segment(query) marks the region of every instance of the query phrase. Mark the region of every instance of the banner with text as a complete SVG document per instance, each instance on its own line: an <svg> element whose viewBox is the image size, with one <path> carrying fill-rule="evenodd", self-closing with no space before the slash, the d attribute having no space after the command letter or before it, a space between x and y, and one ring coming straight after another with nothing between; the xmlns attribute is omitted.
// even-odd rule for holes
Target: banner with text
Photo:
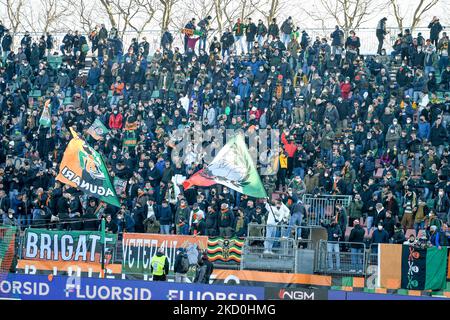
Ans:
<svg viewBox="0 0 450 320"><path fill-rule="evenodd" d="M119 280L77 277L54 276L11 274L0 281L0 298L26 300L260 300L264 299L264 287L246 287L217 285L187 284L130 280Z"/></svg>
<svg viewBox="0 0 450 320"><path fill-rule="evenodd" d="M24 240L24 245L22 255L22 259L56 261L54 262L69 261L92 263L99 263L101 254L101 240L102 242L101 232L81 231L52 231L44 229L26 229ZM111 260L117 240L117 234L106 234L105 239L105 252L106 264Z"/></svg>
<svg viewBox="0 0 450 320"><path fill-rule="evenodd" d="M204 236L189 236L173 235L151 234L144 234L124 233L122 242L123 252L122 269L123 273L138 274L151 274L151 270L150 263L151 259L156 253L159 248L163 248L165 254L169 260L170 270L173 271L177 249L181 248L185 248L191 265L196 265L200 251L207 249L208 237Z"/></svg>

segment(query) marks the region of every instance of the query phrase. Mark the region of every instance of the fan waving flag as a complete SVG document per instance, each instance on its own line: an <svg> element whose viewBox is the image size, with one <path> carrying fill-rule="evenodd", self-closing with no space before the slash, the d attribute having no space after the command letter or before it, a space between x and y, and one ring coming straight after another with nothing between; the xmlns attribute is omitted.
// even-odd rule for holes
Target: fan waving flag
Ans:
<svg viewBox="0 0 450 320"><path fill-rule="evenodd" d="M74 130L70 128L73 137L66 149L60 166L60 170L56 179L64 183L81 190L88 195L95 197L114 206L121 207L114 188L112 184L106 167L101 155L80 138Z"/></svg>
<svg viewBox="0 0 450 320"><path fill-rule="evenodd" d="M97 118L87 131L87 133L91 135L95 140L103 140L105 135L106 135L110 132L109 131L101 121Z"/></svg>
<svg viewBox="0 0 450 320"><path fill-rule="evenodd" d="M267 194L265 190L242 135L237 135L230 140L219 152L207 168L199 171L182 184L185 190L195 186L202 186L206 187L216 184L221 184L239 192L257 198L267 198Z"/></svg>
<svg viewBox="0 0 450 320"><path fill-rule="evenodd" d="M43 127L48 128L51 126L50 105L51 99L50 101L50 99L45 102L43 110L41 116L39 120L39 124Z"/></svg>

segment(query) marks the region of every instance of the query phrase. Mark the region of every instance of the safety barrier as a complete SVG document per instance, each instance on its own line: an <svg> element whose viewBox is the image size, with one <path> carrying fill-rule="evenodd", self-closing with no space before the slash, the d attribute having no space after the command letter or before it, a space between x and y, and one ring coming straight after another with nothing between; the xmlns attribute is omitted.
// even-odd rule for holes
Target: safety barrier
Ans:
<svg viewBox="0 0 450 320"><path fill-rule="evenodd" d="M353 196L327 195L324 194L318 195L304 194L302 200L306 210L306 224L309 226L321 226L321 220L330 220L335 214L336 204L340 203L345 209L349 206Z"/></svg>
<svg viewBox="0 0 450 320"><path fill-rule="evenodd" d="M361 54L375 54L377 50L378 42L375 28L355 28L356 35L361 39L361 46L360 50ZM140 36L139 41L145 36L150 45L150 52L153 52L160 47L161 34L161 30L154 29L152 30L144 30ZM313 43L316 37L326 37L330 40L330 35L335 29L319 28L305 28L304 30L307 32ZM392 50L392 46L395 42L397 34L400 32L398 28L387 28L389 33L385 38L384 47L389 54ZM177 46L183 49L183 39L184 37L179 30L171 30L174 40L173 46ZM126 50L130 44L132 39L138 37L135 32L128 31L123 34L124 50ZM65 32L56 32L52 34L56 42L55 50L59 51L59 47L65 35ZM416 37L419 32L421 32L423 36L429 34L429 29L425 27L414 28L413 37ZM20 47L20 41L24 34L22 33L17 33L13 39L14 48ZM33 39L37 39L43 34L38 32L29 32ZM214 35L218 36L216 31L212 31L208 37L208 43Z"/></svg>
<svg viewBox="0 0 450 320"><path fill-rule="evenodd" d="M317 226L300 226L296 225L290 226L287 224L282 225L270 226L275 229L276 237L283 237L290 238L294 240L297 248L314 249L312 246L312 234L311 230ZM267 236L266 231L267 224L248 223L247 233L248 237L259 238Z"/></svg>
<svg viewBox="0 0 450 320"><path fill-rule="evenodd" d="M269 226L274 233L273 237L287 237L291 238L298 239L300 235L298 232L301 232L301 227L297 226L291 226L287 223L288 224L276 225L269 225ZM247 235L251 237L264 237L269 236L266 234L267 230L267 225L265 224L249 223L247 230Z"/></svg>
<svg viewBox="0 0 450 320"><path fill-rule="evenodd" d="M364 243L337 242L331 241L320 240L316 252L317 255L315 272L331 274L350 275L361 275L365 274L366 258L366 247Z"/></svg>
<svg viewBox="0 0 450 320"><path fill-rule="evenodd" d="M296 244L295 240L290 238L268 237L247 237L244 244L243 255L244 258L241 261L241 270L276 271L294 273L296 269Z"/></svg>

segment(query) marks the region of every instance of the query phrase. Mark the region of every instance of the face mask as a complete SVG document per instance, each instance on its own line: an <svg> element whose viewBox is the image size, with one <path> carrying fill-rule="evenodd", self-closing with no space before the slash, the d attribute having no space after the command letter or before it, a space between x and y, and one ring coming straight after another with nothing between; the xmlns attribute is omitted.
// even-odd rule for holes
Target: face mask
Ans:
<svg viewBox="0 0 450 320"><path fill-rule="evenodd" d="M411 120L407 120L407 123L410 124L411 122Z"/></svg>
<svg viewBox="0 0 450 320"><path fill-rule="evenodd" d="M378 230L380 230L380 231L384 228L382 226L378 226Z"/></svg>
<svg viewBox="0 0 450 320"><path fill-rule="evenodd" d="M441 198L444 194L444 192L439 192L439 196L441 196Z"/></svg>
<svg viewBox="0 0 450 320"><path fill-rule="evenodd" d="M11 220L13 218L13 214L9 214L8 216Z"/></svg>

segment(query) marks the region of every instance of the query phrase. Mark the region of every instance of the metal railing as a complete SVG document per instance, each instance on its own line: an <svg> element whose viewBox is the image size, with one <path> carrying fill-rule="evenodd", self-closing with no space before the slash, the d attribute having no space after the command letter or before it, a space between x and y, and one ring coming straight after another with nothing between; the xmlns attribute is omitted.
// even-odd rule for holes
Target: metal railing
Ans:
<svg viewBox="0 0 450 320"><path fill-rule="evenodd" d="M306 224L309 226L321 226L321 220L330 220L335 214L335 210L336 204L340 203L344 208L348 208L349 205L352 199L352 196L328 195L319 195L315 196L310 194L304 194L302 200L306 210Z"/></svg>
<svg viewBox="0 0 450 320"><path fill-rule="evenodd" d="M244 244L243 253L243 257L241 260L241 270L253 270L277 272L285 272L294 273L296 269L296 253L297 249L295 240L290 238L266 237L247 237Z"/></svg>
<svg viewBox="0 0 450 320"><path fill-rule="evenodd" d="M355 28L356 35L361 39L361 46L360 50L361 54L375 54L377 50L378 41L375 28ZM155 29L151 30L144 30L139 37L139 41L145 36L150 45L150 53L154 52L156 49L160 48L161 33L161 29ZM334 30L334 28L304 28L310 37L313 43L316 37L317 37L330 39L330 35ZM394 27L392 28L387 28L388 34L385 38L384 47L389 54L392 50L392 47L400 30ZM173 46L178 46L181 50L184 46L184 37L179 30L170 30L174 38ZM125 53L133 38L138 38L137 32L127 31L123 34L122 38L124 45L124 51ZM54 32L53 35L55 42L55 51L59 51L59 48L66 33L62 32ZM413 37L417 36L420 31L426 39L429 35L429 29L425 27L420 27L413 30ZM15 34L13 41L13 48L17 49L24 34L22 31ZM30 32L30 34L34 40L38 40L42 33L36 32ZM208 49L209 47L209 43L213 36L218 36L217 31L212 31L208 36ZM87 37L86 33L82 32L80 33Z"/></svg>
<svg viewBox="0 0 450 320"><path fill-rule="evenodd" d="M363 243L339 242L320 240L316 252L317 257L316 262L315 272L320 273L347 275L361 275L365 274L366 266L366 245Z"/></svg>
<svg viewBox="0 0 450 320"><path fill-rule="evenodd" d="M301 235L297 233L301 231L301 226L291 226L290 227L288 223L280 225L270 225L268 226L275 230L276 237L287 237L296 239ZM247 235L253 237L266 237L267 235L266 233L268 224L249 223L247 229Z"/></svg>
<svg viewBox="0 0 450 320"><path fill-rule="evenodd" d="M294 240L297 248L314 249L312 246L312 230L319 226L310 226L300 225L302 226L295 225L289 226L289 224L273 226L276 230L275 232L276 237L282 237L289 238ZM266 232L267 224L248 223L247 233L248 237L255 238L262 238L266 236Z"/></svg>

